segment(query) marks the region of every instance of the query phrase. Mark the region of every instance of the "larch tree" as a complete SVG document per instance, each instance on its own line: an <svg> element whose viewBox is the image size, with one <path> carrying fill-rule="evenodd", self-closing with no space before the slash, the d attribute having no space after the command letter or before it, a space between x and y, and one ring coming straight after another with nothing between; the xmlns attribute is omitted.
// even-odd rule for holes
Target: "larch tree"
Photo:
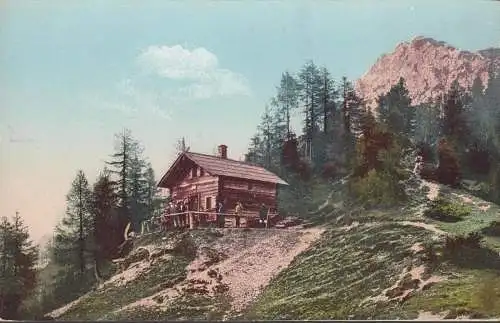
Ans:
<svg viewBox="0 0 500 323"><path fill-rule="evenodd" d="M316 149L316 166L323 168L328 161L335 161L338 159L334 156L338 153L338 138L336 137L338 134L335 128L338 126L336 110L338 93L333 80L329 72L326 67L322 67L320 70L321 83L319 88L321 111L321 125L322 131L316 134L314 142Z"/></svg>
<svg viewBox="0 0 500 323"><path fill-rule="evenodd" d="M363 120L366 116L366 111L363 100L357 95L351 82L347 80L344 76L340 85L339 93L341 93L341 110L338 117L339 119L339 137L342 143L343 151L341 154L343 157L343 161L346 166L350 166L349 161L354 158L356 141L363 132Z"/></svg>
<svg viewBox="0 0 500 323"><path fill-rule="evenodd" d="M286 136L288 137L291 132L291 117L293 112L298 108L299 92L299 84L293 75L288 72L284 72L282 76L279 87L277 87L277 92L276 96L273 101L273 104L278 108L277 113L280 117L280 119L284 120L285 126Z"/></svg>
<svg viewBox="0 0 500 323"><path fill-rule="evenodd" d="M320 100L323 112L322 118L323 122L323 133L327 134L333 125L333 119L335 115L336 107L337 96L338 94L336 89L335 84L329 72L325 66L320 69L321 84L319 89L320 95Z"/></svg>
<svg viewBox="0 0 500 323"><path fill-rule="evenodd" d="M111 166L110 172L118 178L114 181L117 186L118 204L120 216L126 219L130 219L129 175L132 164L132 159L134 156L136 148L136 142L133 138L129 129L125 129L122 133L115 135L115 153L111 156L112 160L106 163Z"/></svg>
<svg viewBox="0 0 500 323"><path fill-rule="evenodd" d="M99 280L101 276L100 271L100 265L105 260L112 259L115 254L115 250L120 243L123 235L123 231L117 220L118 197L114 189L114 183L111 179L111 174L106 168L99 175L97 180L93 187L92 194L93 231L94 241L94 262L96 278Z"/></svg>
<svg viewBox="0 0 500 323"><path fill-rule="evenodd" d="M56 228L56 233L54 247L54 254L56 262L63 265L79 268L80 275L84 274L88 260L92 255L91 247L93 243L92 241L93 221L91 210L91 204L92 200L91 191L85 174L80 169L77 174L66 197L67 204L65 216L60 224Z"/></svg>
<svg viewBox="0 0 500 323"><path fill-rule="evenodd" d="M258 127L259 132L262 134L262 139L263 143L262 148L264 149L263 153L264 161L263 161L266 168L269 169L272 167L272 159L273 135L273 120L272 116L271 111L268 105L266 105L264 112L261 119L261 122Z"/></svg>
<svg viewBox="0 0 500 323"><path fill-rule="evenodd" d="M185 137L181 137L183 138L178 139L175 146L176 152L178 154L180 154L189 151L189 147L186 144L186 142Z"/></svg>
<svg viewBox="0 0 500 323"><path fill-rule="evenodd" d="M130 130L126 129L120 134L116 135L115 152L112 156L112 160L106 163L111 166L110 172L115 175L114 181L117 185L118 205L119 214L124 220L122 221L130 220L133 230L137 232L140 222L144 219L146 210L146 203L145 199L146 193L146 180L144 176L146 163L142 155L143 149L139 142L132 137ZM181 148L186 149L184 140L182 140L184 146Z"/></svg>
<svg viewBox="0 0 500 323"><path fill-rule="evenodd" d="M306 141L305 156L313 162L314 158L313 140L318 130L318 121L321 114L321 97L320 90L322 81L319 69L314 63L313 61L308 61L302 68L298 76L300 92L299 97L304 107L304 112L305 116L304 121L304 133Z"/></svg>
<svg viewBox="0 0 500 323"><path fill-rule="evenodd" d="M262 145L263 145L263 141L261 137L260 133L257 132L250 140L249 148L247 153L245 155L245 161L251 163L259 165L264 165L264 159Z"/></svg>
<svg viewBox="0 0 500 323"><path fill-rule="evenodd" d="M128 194L129 198L130 212L130 217L134 231L138 232L141 222L146 218L147 206L147 181L144 176L145 172L145 162L140 155L141 151L137 147L130 162L130 170L128 176L129 184L128 186L129 190Z"/></svg>

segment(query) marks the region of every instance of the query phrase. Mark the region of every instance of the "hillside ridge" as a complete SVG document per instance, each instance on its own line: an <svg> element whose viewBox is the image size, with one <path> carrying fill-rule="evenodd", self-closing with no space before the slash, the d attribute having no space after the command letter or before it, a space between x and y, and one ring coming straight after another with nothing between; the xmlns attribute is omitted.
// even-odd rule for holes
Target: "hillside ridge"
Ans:
<svg viewBox="0 0 500 323"><path fill-rule="evenodd" d="M134 249L121 263L116 274L88 294L49 314L56 319L236 319L278 319L375 318L379 319L411 318L415 319L470 318L484 311L475 303L473 291L489 270L483 272L447 262L437 266L427 260L430 245L438 246L448 237L477 231L498 218L499 207L460 190L453 190L436 183L421 180L412 184L417 191L412 195L415 203L402 209L356 213L337 207L339 202L328 192L318 204L325 224L308 228L268 229L213 229L151 234L137 238ZM461 223L447 223L431 220L423 215L427 204L443 197L471 207L474 211ZM486 245L500 252L499 241L489 239ZM462 298L443 299L443 294L463 292ZM490 310L489 317L499 317L500 312ZM465 309L459 304L468 304Z"/></svg>

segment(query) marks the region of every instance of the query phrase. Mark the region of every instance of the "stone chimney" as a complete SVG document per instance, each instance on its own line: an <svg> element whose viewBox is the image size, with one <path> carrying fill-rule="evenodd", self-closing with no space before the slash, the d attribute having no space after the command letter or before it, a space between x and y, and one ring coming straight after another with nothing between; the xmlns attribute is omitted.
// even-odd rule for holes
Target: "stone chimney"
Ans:
<svg viewBox="0 0 500 323"><path fill-rule="evenodd" d="M227 146L223 144L218 146L218 157L223 159L227 159Z"/></svg>

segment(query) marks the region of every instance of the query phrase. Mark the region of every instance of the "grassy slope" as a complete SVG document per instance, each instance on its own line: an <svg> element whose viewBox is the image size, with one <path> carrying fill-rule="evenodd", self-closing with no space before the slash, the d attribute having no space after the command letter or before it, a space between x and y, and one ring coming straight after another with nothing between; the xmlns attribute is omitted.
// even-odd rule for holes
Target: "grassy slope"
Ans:
<svg viewBox="0 0 500 323"><path fill-rule="evenodd" d="M317 245L297 258L292 265L278 275L244 316L248 318L271 319L339 319L356 318L361 319L372 318L377 319L416 318L419 312L429 312L438 313L448 311L450 318L462 313L477 316L495 317L500 315L500 292L488 293L488 286L500 286L500 279L498 275L491 277L495 273L499 272L498 262L490 258L499 256L493 253L486 253L484 259L478 258L474 260L463 259L459 262L443 261L433 268L428 267L426 275L439 275L447 278L425 290L416 292L404 302L362 302L368 297L379 295L381 291L393 285L404 268L414 268L425 263L423 255L412 252L411 248L415 243L432 241L433 232L426 229L398 224L398 221L418 221L431 224L451 234L462 234L477 231L489 225L490 221L499 220L499 207L492 204L487 211L480 210L478 206L486 204L476 198L472 198L477 204L472 206L472 213L463 221L455 223L444 223L422 218L418 213L418 207L394 210L376 211L352 215L350 220L357 220L362 224L347 231L338 228L341 224L332 225L330 230ZM500 251L498 238L488 237L485 241L486 247L496 251ZM463 193L445 189L443 194L458 201L464 201L451 193ZM492 303L485 302L484 298L491 299L493 294ZM416 200L422 200L420 196L415 196ZM487 295L481 299L481 294Z"/></svg>
<svg viewBox="0 0 500 323"><path fill-rule="evenodd" d="M205 295L189 294L184 294L171 301L159 301L162 306L145 308L140 306L129 309L118 311L128 305L141 299L152 296L160 291L173 286L186 279L187 274L186 267L193 260L194 256L191 251L182 250L171 253L166 259L158 258L157 262L136 278L120 286L112 284L101 289L95 290L85 295L73 306L57 319L66 320L127 320L131 319L146 320L177 319L204 319L208 317L221 318L223 313L227 308L228 303L222 295L216 298L211 298ZM178 233L170 233L165 238L163 234L154 234L142 237L135 243L135 250L141 247L153 244L160 247L182 234ZM218 238L218 234L208 230L192 231L188 236L196 249Z"/></svg>
<svg viewBox="0 0 500 323"><path fill-rule="evenodd" d="M186 275L185 269L190 260L188 256L179 255L168 259L162 259L159 261L147 271L139 275L139 277L122 286L109 286L102 289L91 292L82 297L78 303L63 314L59 319L80 320L95 320L111 316L114 311L127 305L137 300L151 295L171 284L183 279ZM161 243L160 237L156 235L152 235L138 241L137 247L149 244L154 242Z"/></svg>
<svg viewBox="0 0 500 323"><path fill-rule="evenodd" d="M418 213L425 195L415 195L406 208L365 212L357 210L343 210L339 207L342 203L334 197L326 207L314 213L316 219L330 220L331 225L314 247L296 257L292 264L273 279L253 305L238 317L265 319L281 319L408 318L416 318L421 311L437 312L450 311L455 314L466 313L491 317L500 315L500 306L484 304L479 295L485 290L483 282L498 266L487 261L481 265L475 266L466 259L459 263L444 261L433 267L426 265L425 276L438 275L447 278L422 291L415 292L404 302L389 301L380 303L364 300L378 295L398 282L403 271L426 264L423 254L410 250L417 243L432 241L435 233L423 228L405 225L397 222L404 221L418 221L428 223L453 234L476 231L499 219L498 206L492 205L488 211L479 210L479 205L473 206L473 213L462 222L445 223L423 218ZM150 271L122 287L110 287L90 293L60 318L63 319L177 319L182 318L201 319L209 317L220 318L227 309L224 299L212 299L202 295L185 295L168 306L156 309L138 307L114 314L115 310L137 300L154 294L158 290L186 277L186 266L191 258L180 255L166 260L151 267ZM331 188L322 187L311 204L322 205L327 197ZM485 241L488 247L500 251L498 239L489 238ZM159 236L149 236L138 244L159 243ZM442 194L457 199L450 189ZM354 221L361 223L347 230L346 226ZM500 284L500 278L490 278L489 285L495 280ZM199 245L205 237L199 237Z"/></svg>
<svg viewBox="0 0 500 323"><path fill-rule="evenodd" d="M294 263L275 279L249 313L248 317L271 319L324 319L328 318L343 319L353 315L358 318L367 317L376 307L364 305L362 309L357 308L366 297L379 294L384 288L393 284L406 265L404 260L411 256L410 246L428 236L425 231L417 228L393 224L383 224L372 226L361 226L351 229L348 233L341 230L331 230L325 234L323 240L312 249L300 256ZM392 263L389 267L388 260Z"/></svg>

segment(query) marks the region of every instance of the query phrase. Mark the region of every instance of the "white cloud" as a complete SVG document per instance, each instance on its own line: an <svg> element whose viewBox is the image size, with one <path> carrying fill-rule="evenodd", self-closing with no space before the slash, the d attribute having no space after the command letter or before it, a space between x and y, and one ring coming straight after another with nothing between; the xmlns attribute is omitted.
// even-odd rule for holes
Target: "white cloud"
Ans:
<svg viewBox="0 0 500 323"><path fill-rule="evenodd" d="M186 49L179 45L173 46L150 46L141 53L138 58L138 63L145 71L167 79L189 82L191 84L179 88L179 95L187 95L194 99L205 99L217 96L225 96L250 95L250 89L247 81L244 76L226 69L219 67L218 57L206 49L202 47L191 50Z"/></svg>
<svg viewBox="0 0 500 323"><path fill-rule="evenodd" d="M142 51L137 58L137 63L146 74L140 73L134 73L115 84L115 93L105 98L87 98L90 106L96 106L100 109L120 112L129 117L135 117L140 114L152 114L167 120L172 120L173 112L180 109L195 100L200 100L218 97L245 96L251 95L251 91L247 81L244 76L227 69L220 67L217 56L206 49L201 47L190 51L180 45L170 46L151 46Z"/></svg>
<svg viewBox="0 0 500 323"><path fill-rule="evenodd" d="M182 80L186 79L191 80L199 80L210 76L218 67L218 60L216 56L204 48L197 48L192 51L185 49L180 45L176 45L171 47L167 46L150 46L141 53L138 59L139 63L147 70L166 78Z"/></svg>

